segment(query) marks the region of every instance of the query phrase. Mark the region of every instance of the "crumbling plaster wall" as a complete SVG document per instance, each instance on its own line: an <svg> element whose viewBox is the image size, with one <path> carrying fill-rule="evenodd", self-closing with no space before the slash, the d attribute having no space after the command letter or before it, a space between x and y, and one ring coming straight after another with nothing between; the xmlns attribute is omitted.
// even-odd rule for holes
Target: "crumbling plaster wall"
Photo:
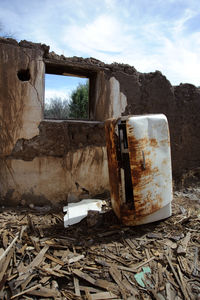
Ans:
<svg viewBox="0 0 200 300"><path fill-rule="evenodd" d="M69 195L73 195L73 198L83 197L87 194L92 195L103 193L109 189L108 179L106 149L105 148L104 126L102 122L51 121L43 120L44 92L45 54L48 49L45 45L40 45L24 42L18 43L12 40L2 40L0 46L0 96L1 128L0 145L1 149L0 182L0 196L2 204L14 204L22 202L40 204L51 203L55 205L59 203L66 203ZM29 70L31 78L22 82L17 75L20 70Z"/></svg>
<svg viewBox="0 0 200 300"><path fill-rule="evenodd" d="M108 118L131 114L164 113L168 117L171 137L173 171L174 179L179 180L184 172L199 167L200 163L200 154L198 150L200 146L200 125L198 112L200 108L200 90L193 85L185 84L173 87L167 79L158 71L152 73L144 74L137 72L134 67L116 63L109 65L92 58L85 59L76 57L68 58L49 52L48 46L21 41L18 45L17 41L1 39L0 44L0 113L1 120L0 151L1 166L0 171L0 195L2 203L18 203L22 200L42 204L50 202L54 204L66 202L69 194L81 199L87 193L90 197L104 192L109 189L104 129L103 121ZM88 76L91 80L89 113L91 122L65 121L57 121L43 120L44 90L44 81L45 65L46 71L59 74L68 73ZM18 70L30 69L30 80L20 81L17 75Z"/></svg>
<svg viewBox="0 0 200 300"><path fill-rule="evenodd" d="M16 47L11 44L1 44L0 52L1 51L0 61L1 65L0 72L0 94L1 100L0 104L1 118L1 155L8 155L12 150L17 140L21 138L29 139L38 134L38 126L42 118L43 100L44 78L44 62L42 61L41 50ZM30 81L21 81L18 77L18 71L30 70Z"/></svg>

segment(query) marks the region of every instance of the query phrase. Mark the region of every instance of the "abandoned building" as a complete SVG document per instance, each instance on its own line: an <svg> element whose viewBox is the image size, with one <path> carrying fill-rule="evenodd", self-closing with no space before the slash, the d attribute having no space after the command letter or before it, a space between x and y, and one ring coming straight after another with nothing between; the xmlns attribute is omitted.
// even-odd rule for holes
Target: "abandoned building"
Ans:
<svg viewBox="0 0 200 300"><path fill-rule="evenodd" d="M0 179L0 193L1 205L8 205L20 204L23 200L27 205L31 203L56 205L66 203L70 194L80 199L86 194L92 197L109 192L109 186L104 121L109 118L130 115L157 113L162 113L167 116L170 128L173 176L175 184L180 184L183 179L187 180L186 174L190 174L194 179L198 176L200 160L200 124L199 120L200 102L200 89L191 84L182 84L173 87L160 71L144 74L139 72L133 67L123 64L106 64L93 58L66 57L57 55L53 52L49 52L49 46L24 41L18 42L12 39L6 39L0 38L0 148L1 158ZM83 76L89 79L89 120L50 120L44 119L44 87L45 73L50 74Z"/></svg>
<svg viewBox="0 0 200 300"><path fill-rule="evenodd" d="M12 39L0 38L0 288L0 299L74 299L78 300L117 299L138 299L190 300L200 299L199 264L200 196L199 180L200 176L200 124L199 120L200 102L200 89L190 84L182 84L174 86L158 71L146 74L140 73L128 65L114 63L106 64L93 58L66 57L50 52L48 46L24 41L18 42ZM45 74L72 75L89 79L89 112L87 120L62 120L44 119L45 99ZM154 139L148 150L154 168L149 168L143 148L138 147L140 164L135 173L131 172L126 160L127 156L134 161L136 151L132 154L129 148L139 139L130 134L134 132L131 120L138 118L138 131L140 136L144 129L143 123L139 122L143 118L154 121L155 116L159 116L157 124L160 134L159 146ZM168 213L155 218L154 212L158 214L161 207L148 205L149 199L145 196L144 206L137 207L143 195L145 177L134 175L151 173L155 179L155 152L161 147L162 171L157 178L168 176L165 182L165 193L168 197L163 197L162 179L155 188L159 204L167 198ZM123 150L124 160L120 166L123 176L128 169L127 183L135 176L142 186L127 186L130 197L125 204L132 209L125 211L118 201L110 208L114 189L117 200L121 191L119 185L118 158L115 141L119 143ZM65 217L60 206L68 205L66 211L79 205L79 211L83 211L78 200L90 202L88 216L79 223L68 223L65 229ZM107 202L107 209L101 215L91 207L91 202ZM175 187L188 186L188 189L172 191L170 147L167 119L170 131L173 180ZM137 212L138 208L139 213L135 223L129 222L130 213ZM129 121L129 130L124 131L124 119ZM147 226L141 216L149 217ZM126 146L120 135L127 138ZM115 124L119 130L116 138ZM114 181L109 183L110 173ZM167 160L162 159L167 152Z"/></svg>

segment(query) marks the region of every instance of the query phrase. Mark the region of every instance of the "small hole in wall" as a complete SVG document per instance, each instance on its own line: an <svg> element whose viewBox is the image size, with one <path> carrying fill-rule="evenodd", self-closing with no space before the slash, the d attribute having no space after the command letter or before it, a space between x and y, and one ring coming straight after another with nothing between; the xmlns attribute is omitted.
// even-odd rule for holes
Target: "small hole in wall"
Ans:
<svg viewBox="0 0 200 300"><path fill-rule="evenodd" d="M17 75L19 79L19 80L24 81L29 81L30 79L30 73L29 69L22 69L18 71Z"/></svg>

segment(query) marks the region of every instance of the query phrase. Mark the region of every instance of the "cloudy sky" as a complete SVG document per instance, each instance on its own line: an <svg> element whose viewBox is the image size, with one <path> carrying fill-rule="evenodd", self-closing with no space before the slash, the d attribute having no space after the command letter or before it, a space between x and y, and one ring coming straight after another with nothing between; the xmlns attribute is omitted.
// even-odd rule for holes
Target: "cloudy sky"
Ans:
<svg viewBox="0 0 200 300"><path fill-rule="evenodd" d="M18 40L24 39L49 45L52 51L69 56L94 57L108 63L116 62L127 63L134 66L139 72L148 72L159 70L168 78L173 85L188 82L200 86L200 0L56 0L0 0L0 22L4 25L4 32L13 33ZM54 90L59 88L55 83L52 87L52 79L48 79L48 89ZM60 85L60 92L67 92Z"/></svg>

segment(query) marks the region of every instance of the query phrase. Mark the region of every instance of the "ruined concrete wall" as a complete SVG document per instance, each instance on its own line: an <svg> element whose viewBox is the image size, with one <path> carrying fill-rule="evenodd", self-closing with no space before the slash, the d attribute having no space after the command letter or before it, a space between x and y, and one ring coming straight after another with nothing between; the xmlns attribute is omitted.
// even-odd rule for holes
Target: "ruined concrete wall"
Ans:
<svg viewBox="0 0 200 300"><path fill-rule="evenodd" d="M85 59L76 57L68 58L51 53L47 46L23 41L18 44L15 40L0 39L0 46L0 152L0 193L1 203L19 203L23 200L28 203L32 202L40 204L49 203L55 204L66 203L69 195L80 199L86 195L91 197L97 194L101 194L109 189L106 151L103 121L108 118L124 115L154 113L164 113L168 118L171 138L173 173L174 179L178 182L185 172L200 167L200 155L199 150L200 142L199 117L198 113L200 109L200 90L191 84L184 84L174 87L170 83L160 72L144 74L137 72L134 68L127 65L114 63L109 65L92 58ZM43 120L44 92L44 82L45 66L47 73L60 74L67 73L88 76L90 80L90 102L89 107L90 121L57 121Z"/></svg>
<svg viewBox="0 0 200 300"><path fill-rule="evenodd" d="M10 195L16 190L16 186L18 186L17 179L15 176L15 170L12 166L12 161L8 158L18 139L31 139L39 133L38 126L42 119L43 103L44 75L44 64L42 55L43 51L40 49L22 48L14 41L10 39L9 44L3 43L0 48L0 128L1 132L0 139L0 157L1 161L0 174L0 196L7 201L6 195ZM13 184L9 185L9 178L12 178Z"/></svg>
<svg viewBox="0 0 200 300"><path fill-rule="evenodd" d="M108 190L107 159L105 145L104 126L101 122L43 121L44 94L45 54L48 50L46 46L23 42L19 44L12 40L2 40L0 46L0 124L1 128L0 143L0 193L1 205L14 204L22 202L27 204L32 203L42 204L49 203L55 205L59 203L66 203L69 195L73 195L72 199L100 194Z"/></svg>
<svg viewBox="0 0 200 300"><path fill-rule="evenodd" d="M24 48L10 44L1 44L0 51L0 100L1 122L1 143L0 145L1 155L9 155L18 139L23 138L29 139L38 134L38 125L42 119L43 101L44 77L44 63L42 57L42 51L38 49L32 49Z"/></svg>

